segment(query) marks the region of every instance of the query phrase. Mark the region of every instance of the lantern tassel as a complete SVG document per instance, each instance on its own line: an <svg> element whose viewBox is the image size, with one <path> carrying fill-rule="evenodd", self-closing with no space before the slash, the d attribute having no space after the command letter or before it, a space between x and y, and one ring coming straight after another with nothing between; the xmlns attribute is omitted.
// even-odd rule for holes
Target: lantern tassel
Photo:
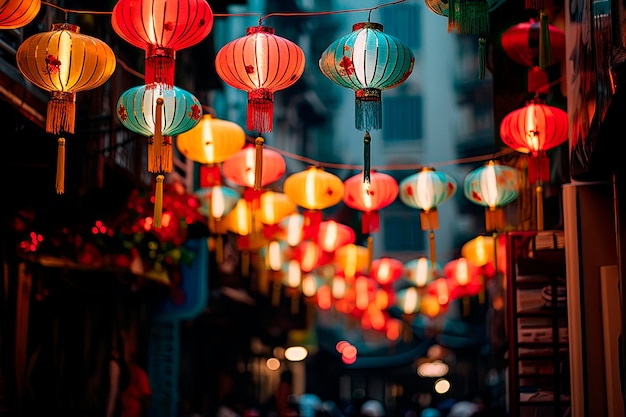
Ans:
<svg viewBox="0 0 626 417"><path fill-rule="evenodd" d="M273 110L273 94L270 90L264 89L252 90L248 95L247 118L247 126L248 130L255 130L259 132L272 132Z"/></svg>
<svg viewBox="0 0 626 417"><path fill-rule="evenodd" d="M479 39L479 46L478 50L479 58L479 80L484 80L485 78L486 60L486 40L482 35Z"/></svg>
<svg viewBox="0 0 626 417"><path fill-rule="evenodd" d="M540 32L539 39L540 37L539 46L539 69L545 69L551 65L551 48L550 41L549 20L547 12L545 10L541 10L540 15L540 26L539 30Z"/></svg>
<svg viewBox="0 0 626 417"><path fill-rule="evenodd" d="M154 121L154 125L155 131L152 139L152 143L149 150L149 164L148 171L154 173L161 172L160 168L161 162L163 140L162 129L162 109L164 102L163 98L159 97L156 101L156 107Z"/></svg>
<svg viewBox="0 0 626 417"><path fill-rule="evenodd" d="M46 132L57 135L63 133L74 133L75 119L75 93L53 92L47 105L46 128Z"/></svg>
<svg viewBox="0 0 626 417"><path fill-rule="evenodd" d="M366 189L369 190L371 180L370 175L370 150L371 136L367 130L364 135L364 164L363 179L363 183L366 184Z"/></svg>
<svg viewBox="0 0 626 417"><path fill-rule="evenodd" d="M253 189L256 191L260 190L262 186L262 180L263 158L263 149L264 139L261 137L257 137L255 141L255 172L254 185Z"/></svg>
<svg viewBox="0 0 626 417"><path fill-rule="evenodd" d="M479 34L488 33L490 28L489 17L489 5L487 0L454 0L450 2L449 10L454 11L449 13L452 19L452 25L457 28L458 34Z"/></svg>
<svg viewBox="0 0 626 417"><path fill-rule="evenodd" d="M153 221L153 225L156 229L161 227L162 212L163 196L163 189L164 175L161 174L156 176L155 195L154 210Z"/></svg>
<svg viewBox="0 0 626 417"><path fill-rule="evenodd" d="M381 94L381 90L372 88L363 89L357 90L355 94L355 128L358 130L380 130L382 127L382 115Z"/></svg>
<svg viewBox="0 0 626 417"><path fill-rule="evenodd" d="M65 170L65 148L66 142L65 138L58 138L57 157L56 185L56 190L57 194L64 194Z"/></svg>

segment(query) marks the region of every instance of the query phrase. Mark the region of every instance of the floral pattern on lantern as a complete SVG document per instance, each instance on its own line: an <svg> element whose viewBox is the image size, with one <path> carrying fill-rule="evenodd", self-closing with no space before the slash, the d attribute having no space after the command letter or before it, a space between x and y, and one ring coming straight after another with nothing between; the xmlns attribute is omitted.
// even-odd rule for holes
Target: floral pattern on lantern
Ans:
<svg viewBox="0 0 626 417"><path fill-rule="evenodd" d="M14 29L23 27L32 22L39 12L41 7L41 0L4 0L0 2L0 29Z"/></svg>
<svg viewBox="0 0 626 417"><path fill-rule="evenodd" d="M195 45L208 36L213 26L213 13L206 0L169 1L165 0L119 0L113 8L111 24L115 32L124 40L134 46L145 50L145 83L149 85L156 83L163 83L169 86L174 86L175 56L176 51Z"/></svg>
<svg viewBox="0 0 626 417"><path fill-rule="evenodd" d="M363 183L361 175L356 175L349 178L344 181L345 190L343 198L344 203L350 207L362 212L361 222L363 234L368 234L378 231L380 226L379 210L393 203L398 195L399 190L397 181L390 175L372 170L370 174L370 185Z"/></svg>
<svg viewBox="0 0 626 417"><path fill-rule="evenodd" d="M291 41L275 34L275 30L270 27L260 25L247 28L245 36L234 40L223 46L216 55L216 70L219 77L230 86L247 92L248 98L247 129L260 132L272 132L274 92L291 86L298 80L304 71L305 63L305 55L301 48Z"/></svg>
<svg viewBox="0 0 626 417"><path fill-rule="evenodd" d="M61 136L57 140L58 146L56 191L61 195L64 191L65 167L65 134L73 134L75 125L75 101L77 92L94 89L104 84L116 69L116 59L113 50L104 42L96 38L82 34L78 26L66 23L52 24L51 31L35 34L21 43L16 52L17 67L24 77L37 86L50 92L50 98L47 105L46 132Z"/></svg>

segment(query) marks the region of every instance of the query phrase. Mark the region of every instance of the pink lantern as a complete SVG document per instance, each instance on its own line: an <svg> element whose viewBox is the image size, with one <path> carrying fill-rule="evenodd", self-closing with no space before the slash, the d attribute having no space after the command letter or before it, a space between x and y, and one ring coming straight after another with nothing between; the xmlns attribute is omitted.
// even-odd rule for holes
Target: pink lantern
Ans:
<svg viewBox="0 0 626 417"><path fill-rule="evenodd" d="M379 210L391 204L397 198L399 189L397 181L390 175L378 172L372 170L370 174L370 184L364 183L360 174L350 177L344 181L345 190L343 198L344 203L350 207L362 212L362 233L368 234L379 230Z"/></svg>
<svg viewBox="0 0 626 417"><path fill-rule="evenodd" d="M388 257L384 257L372 261L370 275L375 280L383 287L389 287L402 276L404 269L404 265L401 261Z"/></svg>

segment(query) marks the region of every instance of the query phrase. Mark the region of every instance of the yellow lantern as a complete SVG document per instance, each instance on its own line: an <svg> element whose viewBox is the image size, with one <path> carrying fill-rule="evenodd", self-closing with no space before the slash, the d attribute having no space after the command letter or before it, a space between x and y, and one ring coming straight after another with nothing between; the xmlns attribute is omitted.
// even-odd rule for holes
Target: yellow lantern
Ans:
<svg viewBox="0 0 626 417"><path fill-rule="evenodd" d="M335 250L334 262L339 265L344 274L345 277L348 282L353 282L355 275L359 272L365 272L370 264L370 250L366 247L354 244L348 244Z"/></svg>
<svg viewBox="0 0 626 417"><path fill-rule="evenodd" d="M286 217L296 212L297 208L290 198L285 194L268 190L261 194L260 201L260 222L267 226L274 226L280 223Z"/></svg>

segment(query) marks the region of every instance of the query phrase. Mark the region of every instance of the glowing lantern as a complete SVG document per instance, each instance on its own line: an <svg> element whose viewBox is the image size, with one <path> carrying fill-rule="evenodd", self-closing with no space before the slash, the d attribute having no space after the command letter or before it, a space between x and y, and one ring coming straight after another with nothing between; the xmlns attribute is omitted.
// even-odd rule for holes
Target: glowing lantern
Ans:
<svg viewBox="0 0 626 417"><path fill-rule="evenodd" d="M40 10L41 4L41 0L4 0L0 2L0 29L14 29L23 27L30 23L36 17Z"/></svg>
<svg viewBox="0 0 626 417"><path fill-rule="evenodd" d="M354 231L350 227L332 220L322 221L319 227L319 232L316 240L319 246L326 252L333 252L340 247L350 243L354 243L356 236Z"/></svg>
<svg viewBox="0 0 626 417"><path fill-rule="evenodd" d="M356 274L366 272L371 263L370 252L367 247L353 244L348 244L336 249L334 256L334 261L340 268L348 282L352 282Z"/></svg>
<svg viewBox="0 0 626 417"><path fill-rule="evenodd" d="M487 276L493 276L497 270L505 274L506 257L506 253L504 241L504 235L484 236L480 235L475 238L465 243L461 248L461 256L465 257L478 266L482 266Z"/></svg>
<svg viewBox="0 0 626 417"><path fill-rule="evenodd" d="M292 174L285 179L283 186L283 190L295 204L306 210L304 214L305 220L304 228L305 238L317 236L322 218L322 210L338 204L342 199L344 191L344 185L341 179L337 176L326 171L320 167L311 166L305 170Z"/></svg>
<svg viewBox="0 0 626 417"><path fill-rule="evenodd" d="M387 174L371 171L370 176L370 182L369 186L363 182L360 175L352 176L344 181L345 189L343 200L346 205L362 212L362 233L367 234L378 231L380 226L379 215L379 210L393 203L398 195L398 184L394 178Z"/></svg>
<svg viewBox="0 0 626 417"><path fill-rule="evenodd" d="M400 278L403 272L403 263L399 260L387 257L377 259L372 261L370 275L375 280L383 287L388 287Z"/></svg>
<svg viewBox="0 0 626 417"><path fill-rule="evenodd" d="M260 197L260 219L264 226L264 233L268 239L280 230L279 223L286 217L292 214L296 211L296 206L286 194L275 192L267 189Z"/></svg>
<svg viewBox="0 0 626 417"><path fill-rule="evenodd" d="M221 47L216 56L216 70L219 77L230 86L248 92L248 102L247 129L261 132L272 132L273 112L273 96L275 91L284 89L295 83L303 73L305 65L305 55L301 48L292 42L275 34L275 30L270 27L260 25L247 28L245 36L234 40Z"/></svg>
<svg viewBox="0 0 626 417"><path fill-rule="evenodd" d="M294 247L298 245L304 238L303 232L304 216L298 213L294 213L286 217L279 223L281 228L284 232L284 239L290 247Z"/></svg>
<svg viewBox="0 0 626 417"><path fill-rule="evenodd" d="M169 87L163 84L149 86L145 85L132 88L122 93L117 102L117 117L125 127L138 134L148 137L148 171L157 174L155 180L156 184L154 216L154 226L159 228L161 221L164 173L172 172L173 159L172 150L172 136L186 131L194 127L200 120L202 113L201 105L197 98L190 93L175 86Z"/></svg>
<svg viewBox="0 0 626 417"><path fill-rule="evenodd" d="M75 101L77 92L90 90L100 86L108 80L116 68L116 59L113 51L106 43L96 38L79 33L79 27L68 23L58 23L52 25L51 31L33 35L20 44L16 52L17 67L24 77L37 86L50 92L50 98L47 105L46 132L61 136L57 140L58 144L56 190L60 194L64 193L65 161L65 134L74 134L75 120Z"/></svg>
<svg viewBox="0 0 626 417"><path fill-rule="evenodd" d="M516 110L506 115L503 119L500 126L500 134L503 141L506 145L519 152L530 153L528 168L528 176L530 184L536 184L537 204L537 230L543 230L543 191L542 182L550 180L549 160L547 156L546 151L560 145L568 139L569 123L567 112L555 107L544 104L540 99L535 99L528 102L525 107Z"/></svg>
<svg viewBox="0 0 626 417"><path fill-rule="evenodd" d="M213 27L213 13L206 0L169 1L165 0L119 0L113 9L111 23L114 30L122 39L134 46L145 50L145 83L149 85L153 83L163 83L169 86L174 86L175 53L179 50L195 45L207 37Z"/></svg>
<svg viewBox="0 0 626 417"><path fill-rule="evenodd" d="M432 265L436 262L434 231L439 228L438 219L437 207L451 198L454 194L457 188L455 180L447 174L427 168L424 168L417 173L409 176L402 180L399 185L399 195L402 202L406 205L420 210L420 220L422 230L429 231L430 247L430 254Z"/></svg>
<svg viewBox="0 0 626 417"><path fill-rule="evenodd" d="M284 158L277 152L266 148L262 150L262 163L265 167L258 179L256 150L254 145L249 144L222 163L222 174L229 180L235 184L251 190L255 190L255 183L258 182L261 187L265 186L278 180L284 174L286 167Z"/></svg>
<svg viewBox="0 0 626 417"><path fill-rule="evenodd" d="M421 298L416 287L409 287L398 291L395 300L395 304L402 312L406 316L411 317L420 311L421 303ZM410 323L413 320L409 320Z"/></svg>
<svg viewBox="0 0 626 417"><path fill-rule="evenodd" d="M355 125L356 129L365 131L364 142L364 161L363 182L370 183L370 130L378 130L382 128L382 111L381 98L382 90L395 87L403 83L411 74L414 64L414 57L409 47L398 39L383 32L383 27L380 23L362 22L353 25L352 32L332 42L322 54L319 60L319 68L326 77L340 86L355 90Z"/></svg>
<svg viewBox="0 0 626 417"><path fill-rule="evenodd" d="M517 171L515 168L498 164L490 160L487 164L470 172L466 177L464 183L464 194L471 201L479 205L486 207L485 215L487 231L494 231L502 229L505 224L504 214L502 207L516 199L518 195L518 184Z"/></svg>
<svg viewBox="0 0 626 417"><path fill-rule="evenodd" d="M483 280L478 267L464 257L461 257L448 262L445 266L443 271L445 276L453 282L449 285L450 293L450 297L454 299L463 298L463 307L465 316L469 313L469 300L468 296L476 295L480 293L483 287Z"/></svg>
<svg viewBox="0 0 626 417"><path fill-rule="evenodd" d="M424 288L437 277L437 269L439 268L437 264L433 265L428 257L420 257L406 262L403 266L405 276L411 284L418 288Z"/></svg>
<svg viewBox="0 0 626 417"><path fill-rule="evenodd" d="M451 299L451 285L448 279L441 277L436 279L428 285L428 292L436 298L437 303L441 306L447 306Z"/></svg>
<svg viewBox="0 0 626 417"><path fill-rule="evenodd" d="M223 261L223 240L222 236L225 231L221 226L221 220L230 213L240 199L241 195L236 191L227 187L217 185L217 186L201 188L195 192L201 204L198 211L207 217L209 229L217 235L216 250L216 260L220 265Z"/></svg>
<svg viewBox="0 0 626 417"><path fill-rule="evenodd" d="M293 256L293 258L299 261L301 269L305 272L310 272L320 265L329 261L329 256L323 252L319 246L314 242L310 240L305 240L299 244Z"/></svg>
<svg viewBox="0 0 626 417"><path fill-rule="evenodd" d="M219 164L232 156L244 147L246 139L245 131L237 124L229 121L216 118L206 112L195 127L178 135L176 139L176 144L179 151L187 158L203 165L201 169L201 187L207 187L221 183Z"/></svg>

